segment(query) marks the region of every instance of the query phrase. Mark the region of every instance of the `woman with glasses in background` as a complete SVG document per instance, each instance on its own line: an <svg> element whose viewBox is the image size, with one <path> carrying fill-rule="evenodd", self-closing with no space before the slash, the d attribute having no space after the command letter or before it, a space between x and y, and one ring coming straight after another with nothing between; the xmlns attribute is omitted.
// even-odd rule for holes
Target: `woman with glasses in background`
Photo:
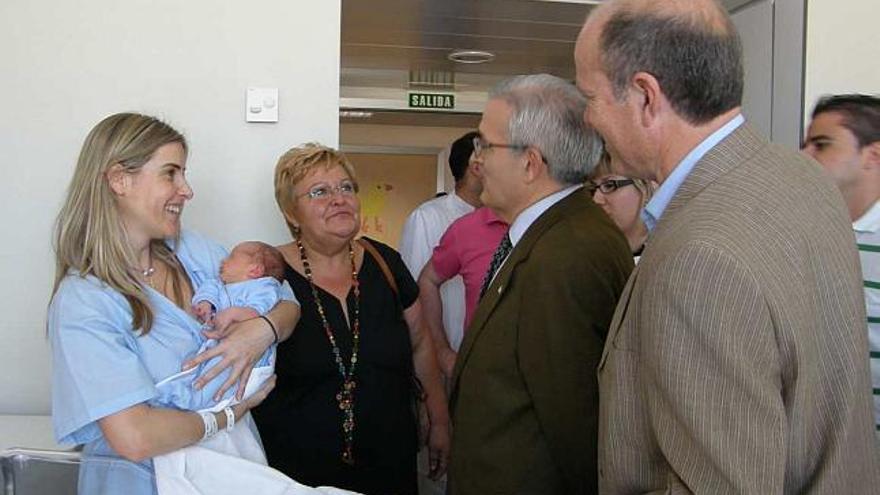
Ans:
<svg viewBox="0 0 880 495"><path fill-rule="evenodd" d="M279 247L287 263L284 275L302 304L302 315L291 338L277 347L276 391L255 412L270 466L306 484L332 485L367 494L416 494L417 421L413 409L415 375L424 387L424 399L430 422L428 441L432 475L438 478L445 470L449 448L448 416L445 396L430 337L423 326L417 286L396 250L376 241L356 238L361 224L357 182L353 165L338 151L314 143L291 149L280 158L275 171L275 198L291 232L294 241Z"/></svg>
<svg viewBox="0 0 880 495"><path fill-rule="evenodd" d="M641 179L631 178L615 174L611 157L606 150L590 177L586 185L591 192L594 200L612 219L624 234L636 259L640 256L645 244L648 234L648 230L641 217L641 212L650 199L655 189L654 183Z"/></svg>

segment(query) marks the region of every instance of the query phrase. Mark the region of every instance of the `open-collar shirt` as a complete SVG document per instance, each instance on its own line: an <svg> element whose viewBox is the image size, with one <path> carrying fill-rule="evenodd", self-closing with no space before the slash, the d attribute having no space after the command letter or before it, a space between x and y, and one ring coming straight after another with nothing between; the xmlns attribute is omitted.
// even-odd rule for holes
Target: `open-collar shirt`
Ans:
<svg viewBox="0 0 880 495"><path fill-rule="evenodd" d="M663 213L668 206L678 189L687 178L699 160L710 150L744 123L744 117L740 113L731 120L707 137L683 158L657 190L641 213L641 217L649 231L653 231Z"/></svg>

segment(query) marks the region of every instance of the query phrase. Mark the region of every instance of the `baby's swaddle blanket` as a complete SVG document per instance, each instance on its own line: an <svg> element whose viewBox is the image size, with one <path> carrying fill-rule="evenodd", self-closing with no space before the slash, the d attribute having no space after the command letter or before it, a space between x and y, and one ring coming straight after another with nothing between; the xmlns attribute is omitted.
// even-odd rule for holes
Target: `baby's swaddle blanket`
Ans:
<svg viewBox="0 0 880 495"><path fill-rule="evenodd" d="M221 430L212 437L197 444L168 453L153 458L156 483L159 495L213 495L253 493L272 495L308 495L317 494L336 495L351 494L355 492L329 487L313 488L300 484L278 471L268 466L263 447L251 415L247 414L242 418L238 418L231 431ZM225 373L218 376L201 391L194 391L191 383L215 362L211 360L202 365L169 377L157 384L160 396L155 402L183 409L192 409L184 406L202 405L225 380ZM248 397L258 390L274 372L275 350L273 346L254 367L246 385L244 396ZM215 404L197 410L217 412L236 403L233 390ZM216 341L207 341L198 352L216 345Z"/></svg>
<svg viewBox="0 0 880 495"><path fill-rule="evenodd" d="M269 466L206 448L200 444L181 449L172 453L154 458L158 491L159 495L236 495L245 494L278 495L346 495L356 493L332 487L321 487L313 488L300 484Z"/></svg>

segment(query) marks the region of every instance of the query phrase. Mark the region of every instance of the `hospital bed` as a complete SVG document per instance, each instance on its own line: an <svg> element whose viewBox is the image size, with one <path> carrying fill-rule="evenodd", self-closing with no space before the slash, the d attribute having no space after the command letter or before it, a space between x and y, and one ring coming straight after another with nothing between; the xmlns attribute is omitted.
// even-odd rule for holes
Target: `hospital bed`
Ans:
<svg viewBox="0 0 880 495"><path fill-rule="evenodd" d="M73 451L64 451L17 448L12 448L0 452L0 495L76 495L80 453Z"/></svg>

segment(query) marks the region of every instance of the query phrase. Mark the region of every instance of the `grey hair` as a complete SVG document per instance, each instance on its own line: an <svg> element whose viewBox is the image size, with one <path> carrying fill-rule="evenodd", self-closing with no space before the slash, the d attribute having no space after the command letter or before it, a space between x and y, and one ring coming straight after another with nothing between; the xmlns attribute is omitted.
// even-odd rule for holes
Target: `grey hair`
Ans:
<svg viewBox="0 0 880 495"><path fill-rule="evenodd" d="M533 146L540 150L547 164L550 176L559 183L568 185L581 184L594 168L602 153L602 142L598 135L584 120L585 98L569 81L547 74L517 76L501 82L490 92L489 99L502 99L511 107L512 113L508 124L507 137L511 143Z"/></svg>

